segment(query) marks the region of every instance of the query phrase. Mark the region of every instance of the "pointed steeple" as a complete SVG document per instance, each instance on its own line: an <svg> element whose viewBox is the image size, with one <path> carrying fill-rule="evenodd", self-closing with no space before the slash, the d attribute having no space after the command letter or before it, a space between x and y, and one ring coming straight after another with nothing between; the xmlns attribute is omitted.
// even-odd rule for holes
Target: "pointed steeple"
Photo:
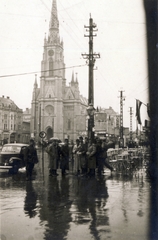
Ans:
<svg viewBox="0 0 158 240"><path fill-rule="evenodd" d="M73 70L72 75L71 83L74 83L74 72Z"/></svg>
<svg viewBox="0 0 158 240"><path fill-rule="evenodd" d="M78 78L77 77L78 73L76 73L76 83L78 83Z"/></svg>
<svg viewBox="0 0 158 240"><path fill-rule="evenodd" d="M38 88L37 79L37 74L35 74L35 80L34 85L34 89Z"/></svg>
<svg viewBox="0 0 158 240"><path fill-rule="evenodd" d="M53 0L52 5L51 16L49 26L49 32L48 43L53 44L60 44L59 29L59 22L57 12L57 7L56 0Z"/></svg>
<svg viewBox="0 0 158 240"><path fill-rule="evenodd" d="M59 22L57 12L57 7L56 0L53 0L52 5L51 16L49 28L50 30L55 28L58 29L59 27Z"/></svg>

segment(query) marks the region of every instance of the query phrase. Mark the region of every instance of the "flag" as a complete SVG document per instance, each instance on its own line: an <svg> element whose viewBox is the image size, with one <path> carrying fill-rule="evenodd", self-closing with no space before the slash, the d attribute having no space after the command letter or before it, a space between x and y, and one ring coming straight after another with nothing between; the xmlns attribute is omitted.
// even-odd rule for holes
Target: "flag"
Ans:
<svg viewBox="0 0 158 240"><path fill-rule="evenodd" d="M140 108L142 104L142 102L136 99L136 115L138 123L139 124L141 125L142 124L141 121L140 112Z"/></svg>

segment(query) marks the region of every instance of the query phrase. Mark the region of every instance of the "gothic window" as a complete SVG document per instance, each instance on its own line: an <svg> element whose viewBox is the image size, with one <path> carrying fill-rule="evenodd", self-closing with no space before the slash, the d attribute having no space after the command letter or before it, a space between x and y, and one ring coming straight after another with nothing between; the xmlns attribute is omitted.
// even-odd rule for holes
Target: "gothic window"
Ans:
<svg viewBox="0 0 158 240"><path fill-rule="evenodd" d="M49 98L51 98L51 94L49 94Z"/></svg>
<svg viewBox="0 0 158 240"><path fill-rule="evenodd" d="M49 64L49 76L53 76L53 61L50 61Z"/></svg>
<svg viewBox="0 0 158 240"><path fill-rule="evenodd" d="M71 128L71 121L72 120L68 119L68 130L72 129Z"/></svg>

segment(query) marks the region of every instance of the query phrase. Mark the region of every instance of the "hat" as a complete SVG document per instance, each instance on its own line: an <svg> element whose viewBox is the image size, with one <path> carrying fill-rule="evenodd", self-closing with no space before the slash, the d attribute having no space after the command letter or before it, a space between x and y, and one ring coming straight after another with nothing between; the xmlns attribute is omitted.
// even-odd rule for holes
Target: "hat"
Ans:
<svg viewBox="0 0 158 240"><path fill-rule="evenodd" d="M83 141L83 137L81 136L79 136L80 141L82 139Z"/></svg>
<svg viewBox="0 0 158 240"><path fill-rule="evenodd" d="M30 142L35 142L33 138L32 139L31 137Z"/></svg>

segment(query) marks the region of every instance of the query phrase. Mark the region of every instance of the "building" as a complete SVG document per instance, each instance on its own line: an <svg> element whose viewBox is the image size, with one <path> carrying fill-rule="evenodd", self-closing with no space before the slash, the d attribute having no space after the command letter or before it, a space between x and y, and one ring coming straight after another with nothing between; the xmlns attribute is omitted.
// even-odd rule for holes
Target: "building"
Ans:
<svg viewBox="0 0 158 240"><path fill-rule="evenodd" d="M72 140L75 140L79 134L85 131L86 127L86 116L87 100L80 95L79 86L77 75L74 78L74 72L72 72L72 78L68 87L66 84L65 73L64 51L63 42L60 38L59 31L59 22L58 18L56 0L53 0L50 21L48 38L45 37L44 42L44 47L43 58L41 64L41 70L40 85L38 88L37 80L36 76L34 86L32 97L31 118L31 136L34 136L36 140L38 140L40 131L45 131L48 139L54 136L62 140L66 137Z"/></svg>
<svg viewBox="0 0 158 240"><path fill-rule="evenodd" d="M113 107L110 107L106 109L104 108L97 108L97 110L95 114L95 134L100 137L103 138L104 138L108 135L109 136L114 136L118 137L119 136L120 120L120 115L111 108Z"/></svg>
<svg viewBox="0 0 158 240"><path fill-rule="evenodd" d="M0 96L0 143L3 144L9 142L21 142L22 128L22 116L23 112L21 108L20 110L15 103L8 97L5 98L3 95L1 98Z"/></svg>
<svg viewBox="0 0 158 240"><path fill-rule="evenodd" d="M22 130L22 142L25 143L29 143L30 135L30 129L31 113L31 109L27 108L25 109L27 110L23 111L23 115Z"/></svg>

